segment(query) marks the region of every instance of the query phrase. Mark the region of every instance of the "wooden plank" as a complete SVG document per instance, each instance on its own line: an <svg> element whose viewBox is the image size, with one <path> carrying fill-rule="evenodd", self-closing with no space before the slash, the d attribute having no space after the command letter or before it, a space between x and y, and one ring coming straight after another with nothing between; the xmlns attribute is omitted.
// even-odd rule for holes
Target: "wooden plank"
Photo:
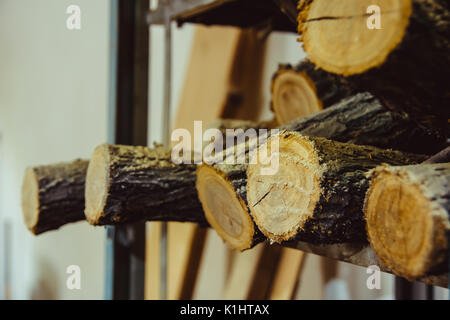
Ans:
<svg viewBox="0 0 450 320"><path fill-rule="evenodd" d="M253 300L266 299L270 296L269 292L273 282L275 271L278 265L279 258L283 248L277 245L271 245L267 243L262 243L251 249L243 252L237 252L233 260L231 272L225 287L223 298L229 300L229 299L246 300L248 299Z"/></svg>
<svg viewBox="0 0 450 320"><path fill-rule="evenodd" d="M192 299L199 300L221 299L223 294L225 284L227 277L228 258L227 253L229 252L228 247L219 236L217 233L212 230L207 233L207 239L205 239L205 247L203 251L203 257L200 264L194 294Z"/></svg>
<svg viewBox="0 0 450 320"><path fill-rule="evenodd" d="M270 295L270 300L289 300L294 298L298 286L299 278L305 262L307 254L303 252L288 248L283 248L280 259L279 265L276 271L273 284Z"/></svg>
<svg viewBox="0 0 450 320"><path fill-rule="evenodd" d="M219 118L227 117L257 120L260 108L259 98L260 94L260 82L254 79L261 79L262 66L264 51L264 42L258 40L255 31L244 31L236 28L224 27L210 27L198 26L195 31L192 50L183 90L181 94L176 120L175 127L188 129L192 134L194 121L202 120L204 129L210 122ZM200 263L207 231L193 224L169 223L168 228L168 299L191 299L195 286L195 281ZM152 223L151 230L147 239L147 278L146 291L148 299L157 299L159 295L159 236L160 228L157 223Z"/></svg>
<svg viewBox="0 0 450 320"><path fill-rule="evenodd" d="M242 36L242 31L236 28L224 27L206 27L200 26L196 28L191 51L191 55L185 78L184 87L181 94L175 124L175 128L183 128L188 129L192 134L194 121L202 120L205 125L221 117L226 106L230 90L231 76L239 43Z"/></svg>
<svg viewBox="0 0 450 320"><path fill-rule="evenodd" d="M256 271L257 265L255 262L260 260L262 253L264 250L264 245L260 244L252 249L244 252L236 253L236 254L233 260L233 264L229 278L227 281L224 292L223 299L232 300L234 299L239 300L247 299L249 290L253 277L253 275Z"/></svg>
<svg viewBox="0 0 450 320"><path fill-rule="evenodd" d="M161 222L152 222L146 224L146 251L145 284L145 299L150 300L156 300L160 298L160 258L161 248L160 244L161 234Z"/></svg>
<svg viewBox="0 0 450 320"><path fill-rule="evenodd" d="M236 119L258 121L260 117L262 102L262 83L264 64L266 49L266 41L259 36L255 30L251 29L247 29L241 33L233 66L231 72L227 99L225 107L222 112L221 118L230 119Z"/></svg>
<svg viewBox="0 0 450 320"><path fill-rule="evenodd" d="M225 107L228 91L229 79L241 33L239 29L216 27L197 27L193 42L190 60L178 109L175 127L188 129L192 135L194 121L202 120L206 124L220 117ZM187 224L169 223L168 228L168 276L169 280L168 287L168 294L170 299L188 299L192 297L198 269L188 267L195 258L199 264L203 253L204 242L198 240L206 237L206 231L201 229L196 225Z"/></svg>

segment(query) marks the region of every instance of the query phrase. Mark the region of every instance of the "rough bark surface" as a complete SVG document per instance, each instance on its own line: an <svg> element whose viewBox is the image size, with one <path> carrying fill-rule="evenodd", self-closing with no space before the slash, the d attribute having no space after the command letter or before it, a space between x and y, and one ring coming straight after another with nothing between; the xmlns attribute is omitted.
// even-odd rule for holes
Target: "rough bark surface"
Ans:
<svg viewBox="0 0 450 320"><path fill-rule="evenodd" d="M368 170L382 163L387 163L394 165L416 164L426 159L426 156L410 154L395 151L385 150L370 147L339 143L325 139L308 137L314 144L315 150L319 156L320 165L324 170L320 182L321 196L315 207L312 218L308 219L301 231L294 237L298 240L314 243L337 243L366 241L365 222L363 211L363 206L366 193L369 186L369 179L364 175Z"/></svg>
<svg viewBox="0 0 450 320"><path fill-rule="evenodd" d="M246 164L238 165L217 164L212 166L215 170L229 182L233 187L237 196L245 203L245 207L241 208L244 210L251 216L248 207L247 196L247 192L246 187L247 179L246 171L248 166ZM249 247L250 249L259 243L264 241L266 238L261 232L253 221L255 231L253 237L251 244Z"/></svg>
<svg viewBox="0 0 450 320"><path fill-rule="evenodd" d="M385 150L373 147L337 142L321 138L304 136L295 132L280 132L280 139L287 141L291 138L308 144L313 148L308 158L301 160L299 156L287 159L295 171L297 161L307 161L306 167L310 173L317 177L320 185L318 191L308 190L319 195L319 200L312 206L312 214L307 210L301 214L306 214L305 222L290 229L284 230L282 234L275 234L271 232L266 224L273 220L264 217L270 209L266 207L264 212L259 212L258 206L276 188L285 188L290 182L281 178L271 183L264 183L263 176L258 175L258 164L254 167L250 166L248 171L249 181L246 188L253 191L262 186L269 191L259 200L249 198L251 211L256 223L262 232L272 240L279 242L293 239L318 244L326 244L352 242L366 242L365 221L363 211L364 198L370 181L365 175L367 171L382 163L388 163L394 165L414 164L426 160L427 156L404 153L399 151ZM291 210L290 204L294 199L288 198L278 203L277 208L273 208L274 215L281 205L287 215ZM290 197L295 197L295 191L288 186L286 192L290 191ZM301 189L307 188L304 185L292 186ZM299 204L305 195L299 194ZM318 159L318 165L314 164ZM280 162L281 167L284 162Z"/></svg>
<svg viewBox="0 0 450 320"><path fill-rule="evenodd" d="M196 165L184 164L177 165L172 162L170 149L159 146L153 149L144 147L102 145L108 154L108 173L107 193L102 212L94 220L87 218L91 224L102 225L125 223L143 220L150 221L168 221L195 222L203 225L207 225L201 205L198 199L195 187L196 173L195 175Z"/></svg>
<svg viewBox="0 0 450 320"><path fill-rule="evenodd" d="M316 90L317 97L321 102L323 109L327 108L356 93L356 92L341 76L331 73L330 73L318 68L308 60L306 60L295 66L288 64L280 64L277 71L272 78L272 93L273 91L273 84L277 77L284 72L291 70L308 77L313 84Z"/></svg>
<svg viewBox="0 0 450 320"><path fill-rule="evenodd" d="M424 154L433 154L443 149L446 145L446 140L441 136L431 133L419 126L406 114L390 111L376 98L371 94L367 92L354 95L329 108L309 117L298 119L279 128L282 129L300 132L305 135L324 137L335 141L352 143L360 145L370 145L385 149L390 148L408 152Z"/></svg>
<svg viewBox="0 0 450 320"><path fill-rule="evenodd" d="M237 197L240 204L239 212L234 213L238 215L242 212L248 216L253 226L249 226L246 222L246 218L241 220L242 226L249 233L253 228L251 239L249 238L247 244L236 249L243 250L249 249L266 239L258 229L252 219L247 205L246 192L246 171L249 158L249 150L254 149L257 145L250 142L253 138L257 137L259 129L266 129L274 124L272 121L258 124L254 123L238 121L221 121L220 125L216 123L212 126L220 130L224 138L232 138L236 142L239 136L244 134L244 131L238 132L231 134L227 133L227 129L255 129L254 135L242 144L238 145L242 147L242 149L235 146L224 151L216 154L215 162L210 164L203 164L197 172L199 176L199 181L207 176L212 174L224 179L219 179L220 183L229 184L234 192L232 198ZM208 206L209 201L206 190L202 190L201 183L197 187L204 206ZM233 237L226 232L224 226L217 223L216 228L220 228L226 234L221 236L227 241L227 237ZM244 157L243 164L237 164L240 156ZM227 164L227 161L233 156L233 164ZM202 171L203 167L208 167L214 170ZM226 207L229 204L222 204L229 210L237 210L233 208ZM210 211L218 210L220 208L210 208ZM233 150L234 154L228 154L229 150ZM227 243L233 247L236 247L231 243ZM225 192L220 196L225 196ZM235 200L230 198L230 201ZM211 215L215 214L212 211Z"/></svg>
<svg viewBox="0 0 450 320"><path fill-rule="evenodd" d="M317 136L343 142L349 142L362 145L372 145L383 148L390 148L419 153L433 153L441 149L445 141L438 137L430 135L419 127L406 115L390 111L384 107L380 101L368 93L360 93L346 99L332 107L305 118L299 119L280 127L280 130L286 130L297 131L306 135ZM231 183L237 194L247 206L242 210L248 209L246 185L247 181L248 154L246 151L246 159L244 164L238 165L217 164L213 166L219 174L225 177ZM254 244L263 239L256 232ZM248 145L244 150L249 150Z"/></svg>
<svg viewBox="0 0 450 320"><path fill-rule="evenodd" d="M22 192L22 201L24 213L26 217L28 209L32 211L33 219L37 219L33 225L28 225L30 231L36 235L52 230L57 229L65 224L82 220L85 218L84 213L85 200L84 196L85 180L88 164L88 160L76 160L69 163L63 163L52 165L29 168L34 174L31 179L36 179L38 188L35 192ZM37 208L32 209L24 203L30 201L35 203ZM28 187L24 184L32 183L25 178L24 180L23 191ZM33 217L36 213L37 217Z"/></svg>
<svg viewBox="0 0 450 320"><path fill-rule="evenodd" d="M357 89L369 91L382 100L388 108L408 113L416 122L422 125L433 134L438 134L448 138L450 134L450 127L448 123L450 116L450 96L447 84L450 71L450 5L448 0L412 0L412 11L407 28L400 43L394 45L392 50L384 60L376 67L359 74L350 75L346 80L355 85ZM308 24L328 23L332 19L339 19L339 17L308 17L309 11L315 0L305 0L299 2L299 32L304 33ZM355 12L354 16L359 17L359 13ZM309 45L305 44L307 53ZM337 37L342 33L336 32ZM314 63L315 57L311 56Z"/></svg>

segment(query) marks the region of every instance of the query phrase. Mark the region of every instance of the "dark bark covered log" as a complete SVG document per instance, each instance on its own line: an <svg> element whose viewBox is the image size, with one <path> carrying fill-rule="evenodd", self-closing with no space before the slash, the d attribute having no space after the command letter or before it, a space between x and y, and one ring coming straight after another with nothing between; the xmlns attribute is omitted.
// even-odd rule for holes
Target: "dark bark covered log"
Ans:
<svg viewBox="0 0 450 320"><path fill-rule="evenodd" d="M309 61L307 60L294 67L290 65L279 65L277 72L273 75L271 83L271 107L279 124L282 125L295 119L313 114L321 110L337 103L343 99L355 93L347 83L343 81L343 77L318 69Z"/></svg>
<svg viewBox="0 0 450 320"><path fill-rule="evenodd" d="M370 91L384 102L390 109L403 111L407 113L416 121L432 132L437 132L445 137L449 137L450 96L447 84L450 71L450 5L448 0L395 0L382 2L370 0L348 0L343 6L340 1L318 0L302 0L299 4L299 31L302 36L305 50L314 64L321 69L341 75L349 76L347 80L361 90ZM366 22L374 17L367 16L366 9L372 5L378 5L380 9L380 29L369 29Z"/></svg>
<svg viewBox="0 0 450 320"><path fill-rule="evenodd" d="M360 145L369 145L381 148L390 148L402 151L424 154L433 154L443 149L446 145L446 140L440 136L430 133L417 125L407 114L390 111L376 98L371 94L366 92L354 95L329 108L309 117L297 119L281 127L281 129L300 132L306 135L322 137L336 141L353 143Z"/></svg>
<svg viewBox="0 0 450 320"><path fill-rule="evenodd" d="M425 160L427 156L403 153L398 151L384 150L373 147L335 142L321 138L304 136L298 133L284 131L279 134L279 169L276 175L261 175L262 164L250 164L247 171L247 197L251 213L260 230L273 241L279 242L295 239L320 244L366 241L365 223L363 211L363 204L369 181L364 173L382 163L388 163L394 165L413 164ZM271 137L266 144L269 144L278 137Z"/></svg>
<svg viewBox="0 0 450 320"><path fill-rule="evenodd" d="M246 200L246 170L248 162L249 153L248 151L254 147L248 140L244 143L241 151L238 147L233 147L233 153L227 155L227 151L217 154L214 163L208 164L204 163L197 170L197 181L196 186L198 193L206 218L210 224L227 244L233 248L242 251L253 247L265 239L254 223L249 213ZM243 129L263 129L271 123L255 125L255 128L248 127ZM228 135L235 139L239 136L245 134L243 131L234 135ZM229 128L235 127L233 122L225 125ZM240 164L237 164L240 156L244 157ZM233 160L231 165L226 163L231 157ZM257 137L258 131L254 131L253 137ZM226 130L223 128L223 134L225 134Z"/></svg>
<svg viewBox="0 0 450 320"><path fill-rule="evenodd" d="M300 132L306 135L319 136L343 142L373 145L384 148L392 148L401 150L432 153L442 148L444 141L428 134L419 128L405 115L389 111L376 99L368 93L361 93L346 99L336 105L311 116L299 119L280 127L281 130L291 130ZM247 152L245 162L239 165L232 165L222 164L211 166L204 164L197 170L197 188L207 218L210 223L228 244L240 250L244 250L250 248L262 240L257 227L245 216L249 211L247 203L246 184L246 172L249 161ZM257 145L247 146L243 150L252 150ZM240 232L234 231L232 225L240 227ZM214 183L216 190L211 192L214 188L209 187Z"/></svg>
<svg viewBox="0 0 450 320"><path fill-rule="evenodd" d="M255 225L249 213L246 198L246 165L233 165L219 164L214 166L203 164L197 169L197 190L207 219L210 224L227 244L233 248L242 251L253 247L266 239Z"/></svg>
<svg viewBox="0 0 450 320"><path fill-rule="evenodd" d="M390 270L387 266L382 263L369 244L363 243L343 243L324 245L317 245L306 242L293 240L295 241L287 241L282 243L283 246L297 249L306 252L345 262L364 267L373 266L378 266L382 271L392 273L397 271ZM432 285L448 288L448 273L444 265L440 265L438 268L434 267L435 273L437 274L430 274L430 270L428 270L426 275L414 279ZM440 163L447 162L448 148L431 157L422 163ZM366 195L365 212L367 208L367 193ZM444 272L439 272L440 266ZM370 192L371 187L370 186L368 193ZM446 260L445 258L441 260Z"/></svg>
<svg viewBox="0 0 450 320"><path fill-rule="evenodd" d="M85 200L84 196L85 180L88 164L88 160L76 160L69 163L61 163L52 165L29 168L26 170L22 186L22 208L25 225L35 236L44 232L57 229L63 225L72 222L84 220L84 212Z"/></svg>
<svg viewBox="0 0 450 320"><path fill-rule="evenodd" d="M384 266L397 275L404 277L412 281L429 274L440 274L448 271L448 248L447 235L450 229L450 163L432 164L428 163L419 165L395 167L391 166L380 166L370 172L371 185L367 193L365 207L365 216L367 220L367 231L369 240L372 247Z"/></svg>
<svg viewBox="0 0 450 320"><path fill-rule="evenodd" d="M149 221L168 221L195 222L203 225L207 225L195 187L196 174L195 176L196 165L186 164L177 165L172 162L170 149L160 146L153 149L139 146L127 146L103 144L96 148L90 162L86 180L86 208L85 212L88 222L94 225L104 225L126 223L144 220Z"/></svg>

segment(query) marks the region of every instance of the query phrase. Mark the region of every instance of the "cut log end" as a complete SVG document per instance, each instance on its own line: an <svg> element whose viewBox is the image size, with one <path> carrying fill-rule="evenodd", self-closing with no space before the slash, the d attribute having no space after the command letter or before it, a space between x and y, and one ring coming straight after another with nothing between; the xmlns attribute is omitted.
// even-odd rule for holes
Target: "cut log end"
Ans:
<svg viewBox="0 0 450 320"><path fill-rule="evenodd" d="M262 232L273 241L280 242L288 240L297 233L313 214L314 208L320 196L319 182L321 174L318 156L311 141L296 133L279 137L279 168L277 174L261 176L261 164L250 164L248 171L247 195L251 212L256 223ZM273 137L268 139L266 144L270 146ZM264 146L259 149L264 150Z"/></svg>
<svg viewBox="0 0 450 320"><path fill-rule="evenodd" d="M273 241L280 242L293 239L307 241L318 244L325 244L351 242L367 242L363 210L364 199L369 183L364 173L385 162L395 165L415 164L424 160L427 156L408 154L396 151L333 141L322 138L303 135L297 132L282 131L277 135L273 136L263 145L258 148L258 159L264 160L269 145L278 145L273 139L278 139L279 155L271 154L278 158L278 171L273 176L264 170L264 161L260 161L255 164L250 163L247 172L247 197L250 210L256 224L263 233Z"/></svg>
<svg viewBox="0 0 450 320"><path fill-rule="evenodd" d="M84 219L84 203L85 205L84 192L85 180L88 163L88 161L79 159L74 161L42 166L38 166L26 169L22 184L21 202L24 221L25 225L35 236L45 232L57 229L66 224L79 221Z"/></svg>
<svg viewBox="0 0 450 320"><path fill-rule="evenodd" d="M314 0L304 11L299 13L299 32L302 36L305 49L314 63L327 71L344 75L358 74L377 66L381 65L402 40L406 32L412 12L412 0L356 0L342 1ZM375 4L381 8L380 19L382 24L380 29L370 29L367 22L372 18L367 13L367 8Z"/></svg>
<svg viewBox="0 0 450 320"><path fill-rule="evenodd" d="M413 280L426 274L433 266L442 262L441 252L446 251L447 245L445 230L449 229L448 222L448 214L441 207L434 204L432 197L428 196L422 184L410 174L401 168L382 166L372 172L372 181L366 197L365 212L368 237L372 247L383 264L397 275Z"/></svg>
<svg viewBox="0 0 450 320"><path fill-rule="evenodd" d="M91 224L96 225L104 213L103 213L109 189L109 159L110 155L107 144L103 144L96 147L89 163L86 180L85 197L86 201L85 214L87 221Z"/></svg>
<svg viewBox="0 0 450 320"><path fill-rule="evenodd" d="M295 119L309 115L321 110L322 110L322 102L318 99L315 85L305 72L298 72L294 70L280 70L275 76L273 80L271 89L272 93L272 107L279 124L284 124Z"/></svg>
<svg viewBox="0 0 450 320"><path fill-rule="evenodd" d="M197 170L197 179L196 186L198 191L198 195L208 222L217 232L227 244L236 249L241 251L251 248L253 244L253 239L255 232L255 227L253 222L247 211L247 208L244 202L235 192L234 188L226 178L218 171L207 165L202 165Z"/></svg>
<svg viewBox="0 0 450 320"><path fill-rule="evenodd" d="M38 179L35 172L33 168L27 168L23 179L22 188L22 210L25 224L28 229L34 234L36 234L35 229L38 223L39 219L39 186Z"/></svg>

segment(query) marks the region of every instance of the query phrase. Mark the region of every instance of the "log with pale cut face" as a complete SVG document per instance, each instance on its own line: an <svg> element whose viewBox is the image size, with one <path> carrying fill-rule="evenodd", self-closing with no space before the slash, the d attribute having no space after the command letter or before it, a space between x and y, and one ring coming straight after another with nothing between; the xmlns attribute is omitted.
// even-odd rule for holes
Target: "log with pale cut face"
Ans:
<svg viewBox="0 0 450 320"><path fill-rule="evenodd" d="M48 231L55 230L68 223L84 220L84 210L85 200L84 196L85 180L88 164L88 160L74 160L76 161L43 166L31 167L26 169L22 184L22 209L25 225L33 234L38 235Z"/></svg>
<svg viewBox="0 0 450 320"><path fill-rule="evenodd" d="M415 280L425 275L442 273L448 271L448 247L446 235L450 229L449 213L450 209L450 163L433 164L428 163L411 166L380 166L370 172L371 184L365 200L365 216L367 220L367 231L370 244L383 264L394 273L411 280Z"/></svg>
<svg viewBox="0 0 450 320"><path fill-rule="evenodd" d="M272 139L279 139L279 171L274 175L261 175L261 169L264 165L260 163L250 164L247 171L247 198L251 214L260 230L272 241L280 242L295 239L317 244L326 244L352 242L366 242L365 222L363 212L364 199L369 183L366 172L382 163L389 163L393 165L414 164L425 160L426 156L372 147L337 142L321 138L304 136L297 132L283 131L276 137L270 137L266 143L270 144ZM258 152L266 146L259 147Z"/></svg>
<svg viewBox="0 0 450 320"><path fill-rule="evenodd" d="M445 137L450 137L450 129L448 125L450 98L447 85L450 69L450 6L448 0L352 0L340 1L318 0L303 0L299 2L298 29L306 52L311 60L317 67L336 74L346 76L346 80L360 90L369 91L383 101L390 109L406 112L422 126ZM373 28L373 20L379 20L379 28Z"/></svg>
<svg viewBox="0 0 450 320"><path fill-rule="evenodd" d="M279 65L278 69L272 77L271 86L271 107L279 124L283 125L295 119L313 114L323 109L331 106L345 98L350 96L356 92L345 82L344 78L317 68L314 64L307 60L294 67L290 65Z"/></svg>
<svg viewBox="0 0 450 320"><path fill-rule="evenodd" d="M380 101L368 93L361 93L350 97L331 107L308 117L298 119L279 128L281 130L292 130L308 135L319 136L345 142L374 145L384 148L404 149L409 151L426 150L432 152L443 145L443 141L438 137L431 135L417 127L415 123L405 115L392 112L385 108ZM204 164L197 171L197 189L207 220L227 244L236 249L241 250L249 249L264 239L259 230L252 219L247 217L251 209L248 205L247 176L248 160L242 164L236 165L221 164L212 166ZM286 168L286 172L289 177L297 180L304 179L304 175ZM272 177L277 182L278 174ZM282 191L277 199L282 199ZM260 201L260 205L264 206L264 201ZM268 175L265 179L271 179ZM285 169L280 167L281 172Z"/></svg>
<svg viewBox="0 0 450 320"><path fill-rule="evenodd" d="M96 147L89 164L86 180L86 206L85 213L87 221L94 225L106 225L128 223L139 221L169 221L192 222L207 225L195 188L196 174L195 175L196 165L190 164L174 164L171 159L171 149L161 146L151 148L140 146L129 146L104 144Z"/></svg>

